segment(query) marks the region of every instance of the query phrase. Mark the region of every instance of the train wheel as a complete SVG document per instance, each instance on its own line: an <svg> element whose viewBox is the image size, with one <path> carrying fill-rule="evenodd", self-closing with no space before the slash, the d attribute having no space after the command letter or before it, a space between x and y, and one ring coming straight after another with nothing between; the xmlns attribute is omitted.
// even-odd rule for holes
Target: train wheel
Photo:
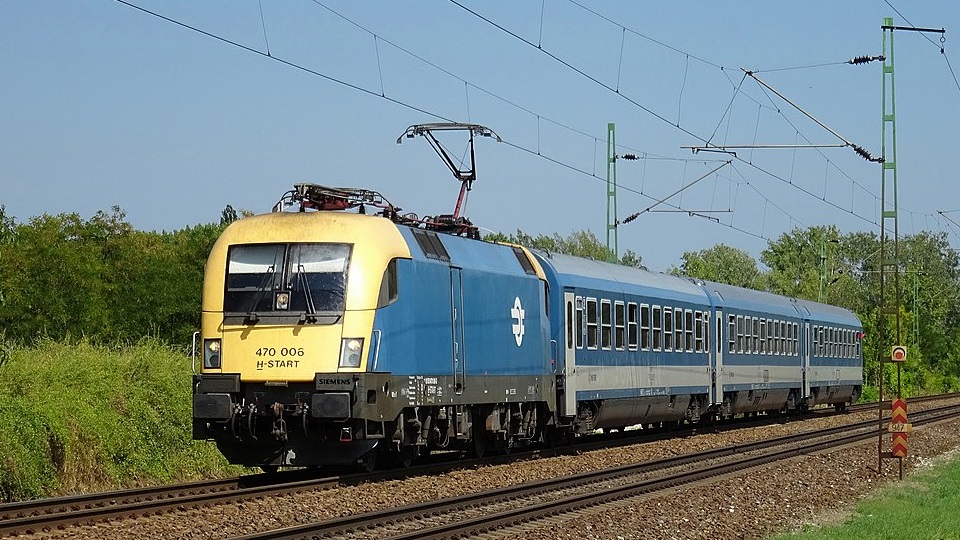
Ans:
<svg viewBox="0 0 960 540"><path fill-rule="evenodd" d="M369 452L358 460L357 465L361 473L369 473L373 472L376 466L378 452L375 450Z"/></svg>
<svg viewBox="0 0 960 540"><path fill-rule="evenodd" d="M397 463L400 468L408 468L411 466L418 454L416 446L406 446L397 453L396 458Z"/></svg>
<svg viewBox="0 0 960 540"><path fill-rule="evenodd" d="M488 447L487 433L484 429L475 427L472 439L470 441L468 450L471 457L479 458L483 458L487 451Z"/></svg>

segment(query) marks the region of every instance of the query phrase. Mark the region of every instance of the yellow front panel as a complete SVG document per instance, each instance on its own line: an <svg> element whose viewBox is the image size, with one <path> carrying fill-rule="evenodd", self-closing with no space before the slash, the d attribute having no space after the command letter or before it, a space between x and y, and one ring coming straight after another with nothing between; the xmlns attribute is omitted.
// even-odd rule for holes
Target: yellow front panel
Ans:
<svg viewBox="0 0 960 540"><path fill-rule="evenodd" d="M383 273L391 258L410 258L409 251L395 224L383 218L335 212L269 214L242 219L231 224L216 243L207 262L203 300L202 334L205 339L222 338L222 369L203 371L214 373L239 373L243 381L255 382L270 381L278 382L313 381L315 373L326 373L366 371L373 339L372 328ZM263 318L255 324L223 325L223 295L227 251L232 244L323 242L350 244L352 249L346 282L346 310L337 324L271 324L270 318ZM364 339L360 368L338 368L343 337Z"/></svg>
<svg viewBox="0 0 960 540"><path fill-rule="evenodd" d="M244 326L219 326L220 314L206 316L207 328L217 325L216 330L203 332L206 337L218 336L222 338L222 366L220 370L203 370L207 372L240 373L244 382L281 381L313 381L315 373L358 372L366 371L371 345L371 332L375 311L345 312L343 324L327 325L269 326L260 324ZM360 368L339 368L340 351L343 338L360 338L364 340Z"/></svg>
<svg viewBox="0 0 960 540"><path fill-rule="evenodd" d="M226 327L223 334L222 353L223 362L222 371L226 373L240 373L243 381L312 381L316 372L335 372L337 367L342 326L338 325L324 326L298 326Z"/></svg>

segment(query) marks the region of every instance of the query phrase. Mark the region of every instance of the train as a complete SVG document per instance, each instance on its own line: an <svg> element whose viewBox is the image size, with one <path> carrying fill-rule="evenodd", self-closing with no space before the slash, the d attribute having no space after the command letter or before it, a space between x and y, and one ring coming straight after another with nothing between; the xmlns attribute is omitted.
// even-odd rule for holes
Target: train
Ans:
<svg viewBox="0 0 960 540"><path fill-rule="evenodd" d="M703 422L751 414L798 412L825 405L841 409L859 398L862 390L862 324L852 312L839 307L701 280L479 239L462 220L424 220L404 215L375 191L297 183L273 212L239 219L227 227L212 248L205 269L198 362L193 379L193 439L214 441L229 462L274 471L279 467L355 466L365 471L385 462L407 465L434 451L457 451L478 455L541 444L556 444L599 431Z"/></svg>

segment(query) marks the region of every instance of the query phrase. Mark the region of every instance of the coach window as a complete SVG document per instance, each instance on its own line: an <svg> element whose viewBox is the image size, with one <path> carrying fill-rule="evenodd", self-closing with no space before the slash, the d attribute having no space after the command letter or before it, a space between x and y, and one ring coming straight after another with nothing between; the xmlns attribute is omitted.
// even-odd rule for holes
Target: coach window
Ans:
<svg viewBox="0 0 960 540"><path fill-rule="evenodd" d="M682 352L684 347L683 340L683 310L678 308L674 308L673 313L673 323L674 333L673 348L675 352Z"/></svg>
<svg viewBox="0 0 960 540"><path fill-rule="evenodd" d="M632 302L627 304L627 338L629 350L637 350L639 338L638 329L638 305Z"/></svg>
<svg viewBox="0 0 960 540"><path fill-rule="evenodd" d="M728 351L730 353L736 352L737 335L736 316L732 315L728 315L728 340L729 344Z"/></svg>
<svg viewBox="0 0 960 540"><path fill-rule="evenodd" d="M769 355L777 355L776 345L775 328L776 322L770 319L761 319L761 324L765 323L766 325L767 342L766 347L766 353Z"/></svg>
<svg viewBox="0 0 960 540"><path fill-rule="evenodd" d="M769 320L767 324L771 325L770 331L772 335L774 343L773 346L773 354L778 355L783 355L783 346L782 335L780 329L780 321L776 320Z"/></svg>
<svg viewBox="0 0 960 540"><path fill-rule="evenodd" d="M768 350L768 333L769 324L767 320L761 318L760 323L760 331L759 354L767 354Z"/></svg>
<svg viewBox="0 0 960 540"><path fill-rule="evenodd" d="M685 331L686 341L685 346L686 352L694 352L694 318L692 310L685 310L684 314L685 318Z"/></svg>
<svg viewBox="0 0 960 540"><path fill-rule="evenodd" d="M743 352L746 354L750 354L752 351L752 335L753 329L752 318L744 316L744 339Z"/></svg>
<svg viewBox="0 0 960 540"><path fill-rule="evenodd" d="M650 307L645 304L640 304L640 348L647 351L650 347L651 341L650 331L651 333L651 320Z"/></svg>
<svg viewBox="0 0 960 540"><path fill-rule="evenodd" d="M780 351L781 355L790 355L789 346L789 341L787 337L788 327L787 323L784 321L779 321L781 350Z"/></svg>
<svg viewBox="0 0 960 540"><path fill-rule="evenodd" d="M695 328L696 332L695 339L695 350L698 354L704 352L704 326L705 320L704 318L706 314L699 311L694 312L695 322Z"/></svg>
<svg viewBox="0 0 960 540"><path fill-rule="evenodd" d="M668 307L664 307L664 350L668 352L673 350L673 330L674 326L673 317L673 310Z"/></svg>
<svg viewBox="0 0 960 540"><path fill-rule="evenodd" d="M752 350L752 340L751 336L752 332L752 321L751 317L744 316L743 341L743 353L750 354Z"/></svg>
<svg viewBox="0 0 960 540"><path fill-rule="evenodd" d="M786 333L787 335L786 339L786 343L787 349L786 354L792 356L796 354L793 348L794 338L793 329L793 325L787 321L786 326Z"/></svg>
<svg viewBox="0 0 960 540"><path fill-rule="evenodd" d="M566 336L566 349L573 349L573 301L567 301L565 305Z"/></svg>
<svg viewBox="0 0 960 540"><path fill-rule="evenodd" d="M743 315L737 315L737 352L742 354L743 350L743 343L746 339L743 334Z"/></svg>
<svg viewBox="0 0 960 540"><path fill-rule="evenodd" d="M652 327L652 334L653 342L652 346L654 351L661 351L663 343L662 320L662 311L660 306L653 306Z"/></svg>
<svg viewBox="0 0 960 540"><path fill-rule="evenodd" d="M780 321L780 354L790 354L790 348L787 342L787 321Z"/></svg>
<svg viewBox="0 0 960 540"><path fill-rule="evenodd" d="M598 323L597 300L593 298L588 298L586 302L587 340L587 348L593 350L597 349L598 345Z"/></svg>
<svg viewBox="0 0 960 540"><path fill-rule="evenodd" d="M674 308L673 313L673 327L674 331L673 348L675 352L682 352L684 347L683 342L683 310L679 308Z"/></svg>
<svg viewBox="0 0 960 540"><path fill-rule="evenodd" d="M584 322L584 304L583 306L584 299L578 296L575 300L576 302L575 308L576 318L575 329L576 345L577 349L582 349L583 345L585 329Z"/></svg>
<svg viewBox="0 0 960 540"><path fill-rule="evenodd" d="M624 350L625 348L626 331L625 308L624 303L619 301L614 303L614 323L615 327L614 334L614 338L615 348L618 350Z"/></svg>
<svg viewBox="0 0 960 540"><path fill-rule="evenodd" d="M708 353L710 352L710 332L711 322L710 318L711 316L710 312L706 311L702 313L703 347L702 348L703 352Z"/></svg>
<svg viewBox="0 0 960 540"><path fill-rule="evenodd" d="M752 352L756 353L759 352L760 321L758 318L753 318Z"/></svg>
<svg viewBox="0 0 960 540"><path fill-rule="evenodd" d="M601 300L601 307L600 311L601 323L601 349L608 350L612 348L612 331L611 308L611 302L608 300Z"/></svg>
<svg viewBox="0 0 960 540"><path fill-rule="evenodd" d="M785 354L784 345L784 336L782 330L781 321L777 320L770 321L773 326L772 330L774 334L776 355L781 355Z"/></svg>
<svg viewBox="0 0 960 540"><path fill-rule="evenodd" d="M785 323L782 321L774 321L776 328L776 335L778 344L777 355L784 355L788 354L786 343L786 332Z"/></svg>

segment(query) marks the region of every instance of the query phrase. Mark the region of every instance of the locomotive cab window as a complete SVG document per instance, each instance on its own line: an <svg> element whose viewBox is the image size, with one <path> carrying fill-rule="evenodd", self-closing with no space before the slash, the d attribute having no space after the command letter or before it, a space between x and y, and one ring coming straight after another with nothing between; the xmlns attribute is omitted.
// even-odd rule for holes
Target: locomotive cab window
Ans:
<svg viewBox="0 0 960 540"><path fill-rule="evenodd" d="M378 302L378 309L391 304L397 300L399 294L397 264L397 259L393 259L388 264L386 268L382 279Z"/></svg>
<svg viewBox="0 0 960 540"><path fill-rule="evenodd" d="M233 246L229 249L223 309L224 313L273 316L301 316L305 321L318 314L339 316L345 310L346 280L352 246L347 244L309 243L290 244L254 244Z"/></svg>

